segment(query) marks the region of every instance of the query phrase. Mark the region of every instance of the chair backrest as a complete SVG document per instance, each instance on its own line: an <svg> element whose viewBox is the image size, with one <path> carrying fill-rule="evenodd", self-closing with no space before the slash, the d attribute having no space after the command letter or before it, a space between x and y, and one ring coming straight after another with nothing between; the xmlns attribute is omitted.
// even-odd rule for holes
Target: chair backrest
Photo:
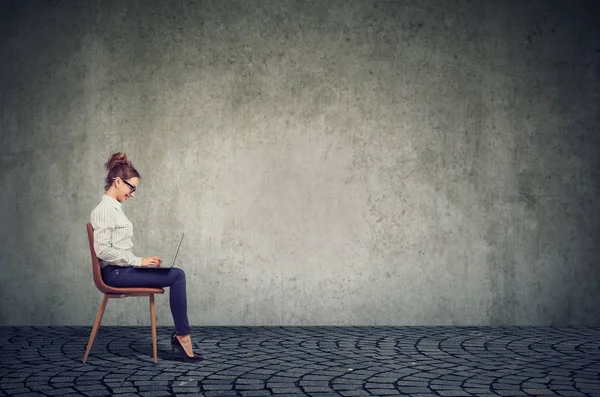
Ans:
<svg viewBox="0 0 600 397"><path fill-rule="evenodd" d="M100 262L96 254L94 247L94 239L93 228L91 224L87 222L87 229L90 249L92 264L93 279L96 286L100 292L105 293L110 293L114 294L122 293L120 289L113 288L105 284L102 277L101 270Z"/></svg>

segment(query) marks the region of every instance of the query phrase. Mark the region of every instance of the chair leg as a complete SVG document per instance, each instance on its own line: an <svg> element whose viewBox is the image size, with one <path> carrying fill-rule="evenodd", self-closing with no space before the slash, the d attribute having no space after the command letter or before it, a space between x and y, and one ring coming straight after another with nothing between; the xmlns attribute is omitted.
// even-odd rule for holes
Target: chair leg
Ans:
<svg viewBox="0 0 600 397"><path fill-rule="evenodd" d="M107 304L108 299L108 295L104 294L91 332L83 359L83 363L85 364L97 333Z"/></svg>
<svg viewBox="0 0 600 397"><path fill-rule="evenodd" d="M150 294L149 296L150 308L151 324L152 336L152 343L154 363L155 365L157 362L157 339L156 326L155 309L154 294Z"/></svg>

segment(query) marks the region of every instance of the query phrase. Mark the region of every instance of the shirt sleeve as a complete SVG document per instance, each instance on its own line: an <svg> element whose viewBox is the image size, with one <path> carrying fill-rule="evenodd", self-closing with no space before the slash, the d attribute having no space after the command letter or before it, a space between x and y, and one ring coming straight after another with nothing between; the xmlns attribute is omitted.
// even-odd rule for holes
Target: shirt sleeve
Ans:
<svg viewBox="0 0 600 397"><path fill-rule="evenodd" d="M94 247L97 257L102 260L118 266L141 266L141 258L134 255L131 251L118 249L112 246L111 241L112 234L115 228L115 224L113 216L107 208L99 208L91 213L91 223L94 230Z"/></svg>

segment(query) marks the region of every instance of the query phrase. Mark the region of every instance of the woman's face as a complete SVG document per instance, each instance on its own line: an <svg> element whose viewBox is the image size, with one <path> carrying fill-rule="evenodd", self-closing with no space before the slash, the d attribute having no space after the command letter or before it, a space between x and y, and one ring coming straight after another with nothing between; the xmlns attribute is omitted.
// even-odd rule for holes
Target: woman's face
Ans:
<svg viewBox="0 0 600 397"><path fill-rule="evenodd" d="M117 190L117 200L120 202L124 202L130 198L134 197L136 188L139 183L139 177L134 177L129 179L124 180L120 178L116 178L115 182Z"/></svg>

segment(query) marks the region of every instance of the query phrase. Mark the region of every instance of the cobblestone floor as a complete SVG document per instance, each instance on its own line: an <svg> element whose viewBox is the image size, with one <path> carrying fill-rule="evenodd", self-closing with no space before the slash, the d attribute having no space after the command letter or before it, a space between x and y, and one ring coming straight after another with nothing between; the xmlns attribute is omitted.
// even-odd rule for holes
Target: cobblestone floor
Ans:
<svg viewBox="0 0 600 397"><path fill-rule="evenodd" d="M81 363L90 327L2 327L0 331L0 395L37 396L180 396L342 396L347 397L408 395L417 397L430 396L600 396L600 328L504 327L196 327L192 333L195 349L205 358L200 364L188 364L172 357L169 339L170 328L159 328L159 360L157 366L152 363L150 327L102 327L86 364Z"/></svg>

